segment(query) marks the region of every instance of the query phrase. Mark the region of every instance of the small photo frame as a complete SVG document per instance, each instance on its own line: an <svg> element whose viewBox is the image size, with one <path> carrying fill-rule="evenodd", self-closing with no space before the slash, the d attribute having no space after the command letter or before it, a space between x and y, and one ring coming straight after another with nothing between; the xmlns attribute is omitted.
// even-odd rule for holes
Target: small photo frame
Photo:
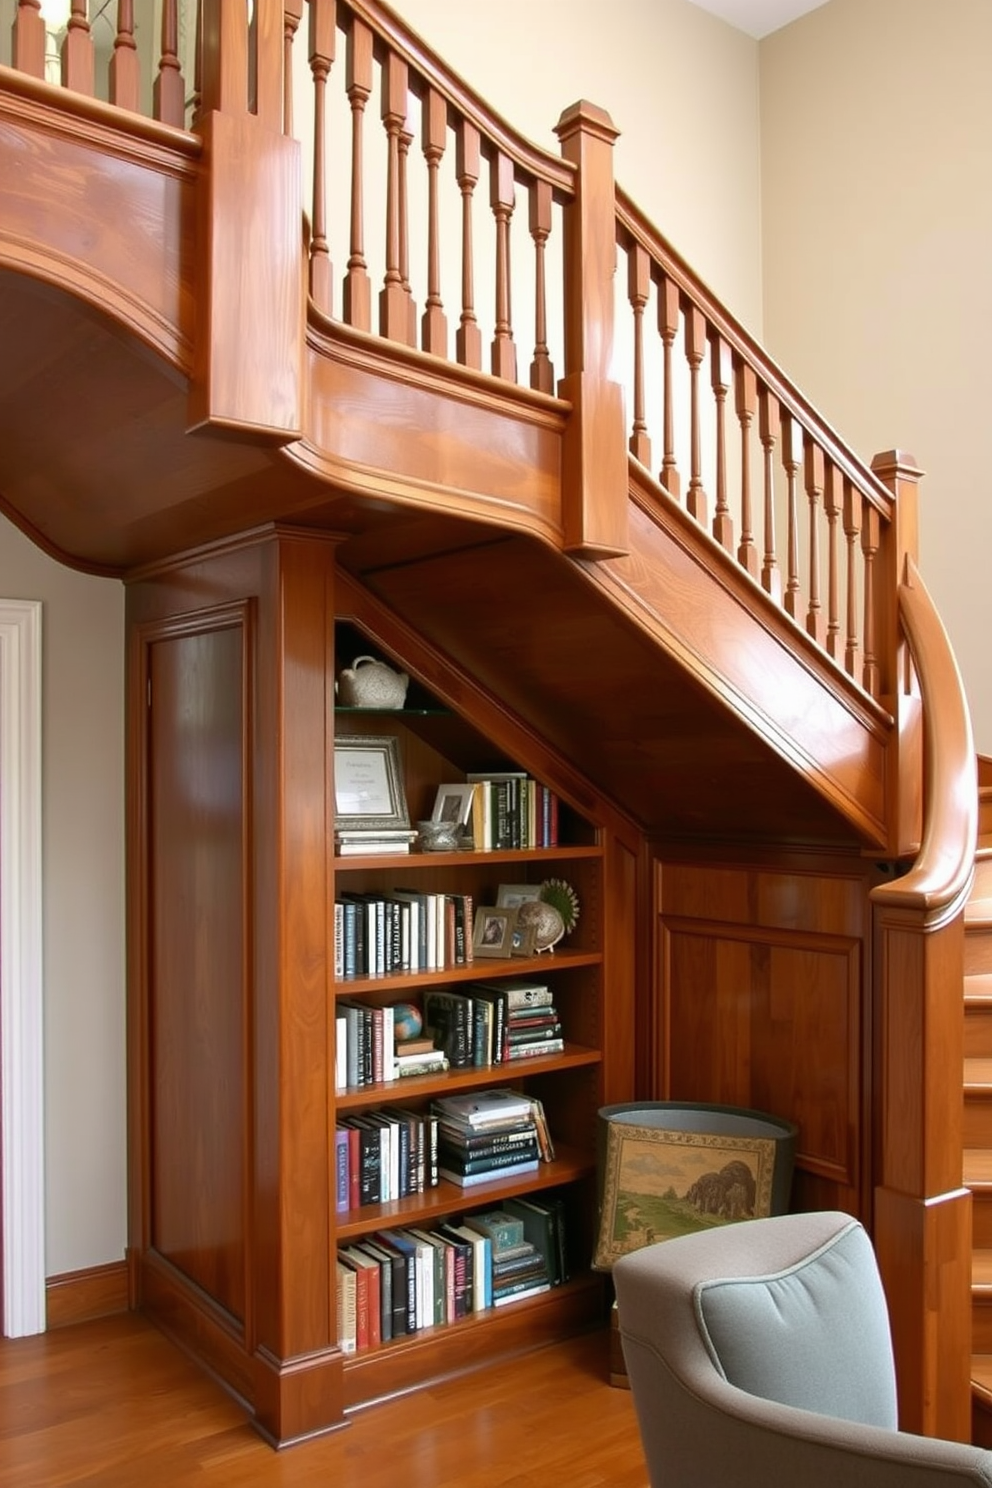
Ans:
<svg viewBox="0 0 992 1488"><path fill-rule="evenodd" d="M467 825L471 817L475 785L470 783L439 784L430 820L455 823L463 827Z"/></svg>
<svg viewBox="0 0 992 1488"><path fill-rule="evenodd" d="M497 897L497 906L515 908L525 902L539 900L541 891L541 884L503 884L498 886Z"/></svg>
<svg viewBox="0 0 992 1488"><path fill-rule="evenodd" d="M334 743L335 818L339 826L355 829L409 828L410 824L400 764L399 742L396 736L347 735L336 737Z"/></svg>
<svg viewBox="0 0 992 1488"><path fill-rule="evenodd" d="M537 954L536 937L537 933L536 926L516 923L511 936L511 946L510 955L516 957L529 957Z"/></svg>
<svg viewBox="0 0 992 1488"><path fill-rule="evenodd" d="M509 957L512 953L512 944L516 918L516 908L496 906L483 906L475 910L473 949L475 957Z"/></svg>

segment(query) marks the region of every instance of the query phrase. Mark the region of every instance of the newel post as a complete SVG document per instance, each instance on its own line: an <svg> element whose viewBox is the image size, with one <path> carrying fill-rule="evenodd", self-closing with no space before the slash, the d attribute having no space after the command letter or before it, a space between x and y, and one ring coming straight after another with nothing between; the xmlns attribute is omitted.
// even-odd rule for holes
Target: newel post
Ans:
<svg viewBox="0 0 992 1488"><path fill-rule="evenodd" d="M300 437L302 426L305 307L301 163L299 142L283 134L283 10L281 0L256 0L252 23L239 0L202 0L202 107L195 126L203 141L197 200L193 365L188 404L189 428L221 429L280 443Z"/></svg>
<svg viewBox="0 0 992 1488"><path fill-rule="evenodd" d="M881 698L896 720L893 753L887 775L887 820L890 826L889 855L895 858L913 857L920 846L922 827L922 719L919 691L912 669L908 647L899 623L899 587L904 581L907 560L918 561L918 485L924 473L911 454L892 449L873 456L871 469L895 497L893 522L879 556L876 654L881 660L883 671Z"/></svg>
<svg viewBox="0 0 992 1488"><path fill-rule="evenodd" d="M565 549L592 557L606 557L628 551L627 510L628 471L622 386L609 378L614 349L614 280L616 269L616 219L612 148L619 133L604 110L581 100L563 113L556 127L564 159L577 165L576 196L564 213L565 376L559 382L559 394L573 404L563 441L562 496Z"/></svg>

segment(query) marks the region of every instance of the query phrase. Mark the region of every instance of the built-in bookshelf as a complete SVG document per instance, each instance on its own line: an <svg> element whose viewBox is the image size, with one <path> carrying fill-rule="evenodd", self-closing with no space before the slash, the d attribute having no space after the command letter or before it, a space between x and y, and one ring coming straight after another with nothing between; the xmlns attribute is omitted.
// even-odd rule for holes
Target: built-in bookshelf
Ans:
<svg viewBox="0 0 992 1488"><path fill-rule="evenodd" d="M553 1195L564 1220L570 1262L567 1277L498 1309L475 1310L423 1333L423 1364L416 1363L420 1333L409 1334L350 1353L345 1359L345 1396L355 1404L397 1384L397 1369L406 1383L437 1368L438 1349L490 1327L496 1352L498 1330L528 1328L553 1334L568 1314L595 1313L602 1282L588 1270L595 1195L595 1114L601 1099L601 1039L604 963L602 914L604 858L598 825L556 788L554 846L463 848L447 852L412 851L402 855L335 856L332 893L337 906L346 897L391 906L396 893L470 904L473 913L498 903L501 885L537 889L547 879L565 880L575 892L580 910L574 928L550 951L528 955L483 956L449 944L443 965L345 974L342 947L335 946L334 1002L351 1009L390 1010L396 1003L413 1004L424 1016L436 993L454 993L471 1004L475 986L548 985L561 1030L553 1051L392 1078L348 1083L343 1066L336 1069L334 1123L393 1108L427 1114L438 1100L457 1093L509 1087L540 1101L553 1142L553 1158L466 1188L442 1177L419 1192L348 1208L335 1215L335 1245L355 1246L393 1228L437 1231L525 1196ZM484 780L513 772L547 795L557 783L542 778L527 760L509 756L441 698L412 677L408 707L387 710L335 708L335 737L388 736L396 739L411 822L430 816L439 784ZM354 655L376 655L388 664L413 672L408 658L388 652L355 627L339 624L335 652L342 666Z"/></svg>

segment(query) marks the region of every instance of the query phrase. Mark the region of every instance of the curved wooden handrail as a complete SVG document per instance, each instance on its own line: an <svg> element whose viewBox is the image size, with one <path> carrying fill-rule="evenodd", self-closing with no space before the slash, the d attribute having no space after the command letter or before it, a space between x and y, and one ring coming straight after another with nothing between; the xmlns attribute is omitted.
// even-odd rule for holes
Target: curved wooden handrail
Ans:
<svg viewBox="0 0 992 1488"><path fill-rule="evenodd" d="M945 628L914 562L907 558L904 581L899 590L900 613L924 698L924 827L920 851L911 869L896 881L875 887L871 896L876 905L919 910L930 928L946 921L962 910L973 877L978 817L977 767L971 722L962 680Z"/></svg>

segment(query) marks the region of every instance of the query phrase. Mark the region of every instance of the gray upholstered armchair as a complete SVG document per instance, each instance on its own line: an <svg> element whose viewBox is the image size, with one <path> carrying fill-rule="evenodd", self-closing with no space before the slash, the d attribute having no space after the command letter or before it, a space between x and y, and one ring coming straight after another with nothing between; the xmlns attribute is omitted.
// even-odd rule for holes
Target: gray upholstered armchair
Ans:
<svg viewBox="0 0 992 1488"><path fill-rule="evenodd" d="M653 1488L762 1488L783 1483L801 1488L897 1488L992 1483L992 1453L967 1445L911 1435L897 1431L895 1381L887 1308L873 1251L863 1227L846 1214L822 1212L747 1221L658 1243L621 1258L613 1268L623 1349Z"/></svg>

